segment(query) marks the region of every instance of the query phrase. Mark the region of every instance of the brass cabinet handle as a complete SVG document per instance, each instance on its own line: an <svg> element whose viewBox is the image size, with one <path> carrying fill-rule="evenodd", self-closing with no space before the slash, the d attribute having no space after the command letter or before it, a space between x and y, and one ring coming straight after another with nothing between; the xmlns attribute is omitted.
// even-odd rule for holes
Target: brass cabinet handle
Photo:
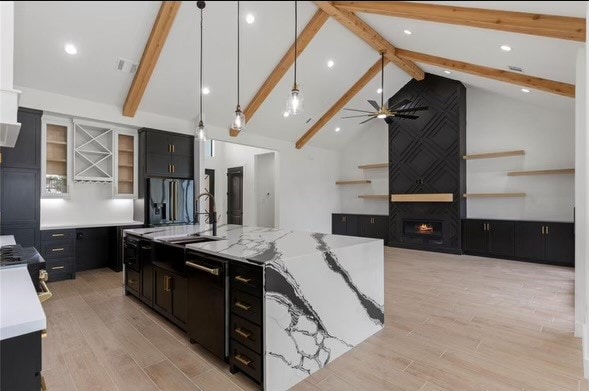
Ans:
<svg viewBox="0 0 589 391"><path fill-rule="evenodd" d="M64 251L64 248L54 248L53 247L52 252L57 252Z"/></svg>
<svg viewBox="0 0 589 391"><path fill-rule="evenodd" d="M248 283L252 281L252 279L251 278L247 278L240 275L236 275L238 276L235 276L235 280L244 283Z"/></svg>
<svg viewBox="0 0 589 391"><path fill-rule="evenodd" d="M251 305L245 304L239 301L237 301L236 303L235 301L235 306L246 311L249 311L251 309Z"/></svg>
<svg viewBox="0 0 589 391"><path fill-rule="evenodd" d="M250 339L248 338L253 334L251 333L246 331L241 329L242 328L236 328L234 331L238 334L246 339Z"/></svg>
<svg viewBox="0 0 589 391"><path fill-rule="evenodd" d="M541 229L542 236L543 235L545 234L545 226L542 226Z"/></svg>
<svg viewBox="0 0 589 391"><path fill-rule="evenodd" d="M137 280L129 279L128 282L130 284L134 284L138 281Z"/></svg>
<svg viewBox="0 0 589 391"><path fill-rule="evenodd" d="M219 268L209 268L186 260L185 264L186 266L203 271L216 276L219 276Z"/></svg>
<svg viewBox="0 0 589 391"><path fill-rule="evenodd" d="M487 223L487 231L491 231L490 227L490 223Z"/></svg>
<svg viewBox="0 0 589 391"><path fill-rule="evenodd" d="M53 269L51 270L58 270L63 269L66 267L64 266L56 266L51 268Z"/></svg>
<svg viewBox="0 0 589 391"><path fill-rule="evenodd" d="M545 229L545 234L548 235L549 233L549 226L546 226Z"/></svg>
<svg viewBox="0 0 589 391"><path fill-rule="evenodd" d="M171 282L172 278L171 277L166 275L165 277L164 275L164 292L170 292L171 290Z"/></svg>
<svg viewBox="0 0 589 391"><path fill-rule="evenodd" d="M237 355L235 355L234 358L241 363L246 366L250 366L249 365L252 361L248 358L245 356L243 356L239 354Z"/></svg>
<svg viewBox="0 0 589 391"><path fill-rule="evenodd" d="M62 233L58 233L60 234L52 234L52 237L62 237L65 235Z"/></svg>
<svg viewBox="0 0 589 391"><path fill-rule="evenodd" d="M175 173L175 165L172 165L172 172Z"/></svg>
<svg viewBox="0 0 589 391"><path fill-rule="evenodd" d="M175 153L175 146L176 145L172 144L172 153Z"/></svg>
<svg viewBox="0 0 589 391"><path fill-rule="evenodd" d="M168 152L171 153L172 152L171 148L171 144L169 144L168 147Z"/></svg>
<svg viewBox="0 0 589 391"><path fill-rule="evenodd" d="M41 331L41 336L42 338L46 338L48 334L46 329L45 329Z"/></svg>

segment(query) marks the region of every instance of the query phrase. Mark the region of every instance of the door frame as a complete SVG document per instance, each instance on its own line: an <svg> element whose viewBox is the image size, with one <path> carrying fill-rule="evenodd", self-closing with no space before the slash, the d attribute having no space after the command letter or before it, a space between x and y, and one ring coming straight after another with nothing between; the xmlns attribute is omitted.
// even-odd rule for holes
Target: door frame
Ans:
<svg viewBox="0 0 589 391"><path fill-rule="evenodd" d="M215 195L215 170L213 169L206 169L205 167L204 173L205 171L205 176L209 175L209 190L208 188L209 193L213 196L214 199ZM213 199L209 198L209 221L213 221L213 212L216 208L213 207L215 202L214 203Z"/></svg>
<svg viewBox="0 0 589 391"><path fill-rule="evenodd" d="M242 165L238 167L232 167L227 169L227 224L231 224L229 220L230 216L229 212L231 203L230 202L229 192L231 187L230 184L230 174L236 174L241 173L242 183L240 189L241 190L239 195L241 200L242 209L241 220L241 225L243 225L243 210L244 206L243 199L244 173L244 169Z"/></svg>

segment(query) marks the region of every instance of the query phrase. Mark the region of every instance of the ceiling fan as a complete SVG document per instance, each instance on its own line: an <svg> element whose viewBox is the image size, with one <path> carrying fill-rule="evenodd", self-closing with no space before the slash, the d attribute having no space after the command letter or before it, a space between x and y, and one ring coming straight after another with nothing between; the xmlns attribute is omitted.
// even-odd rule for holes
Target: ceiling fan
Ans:
<svg viewBox="0 0 589 391"><path fill-rule="evenodd" d="M420 117L410 113L418 111L428 110L427 106L408 108L402 108L411 102L411 100L405 99L397 103L390 107L385 107L384 102L384 52L381 52L381 102L380 107L375 100L368 100L368 103L377 111L371 111L347 108L342 109L344 110L364 113L365 114L341 117L344 119L350 118L371 117L359 123L363 124L376 118L383 119L389 124L393 117L408 119L416 119Z"/></svg>

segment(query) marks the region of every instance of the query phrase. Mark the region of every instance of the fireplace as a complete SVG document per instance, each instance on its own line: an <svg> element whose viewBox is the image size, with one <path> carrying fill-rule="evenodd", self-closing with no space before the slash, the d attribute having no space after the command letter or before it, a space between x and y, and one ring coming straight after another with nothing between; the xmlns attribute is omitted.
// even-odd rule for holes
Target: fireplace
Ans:
<svg viewBox="0 0 589 391"><path fill-rule="evenodd" d="M443 221L436 220L416 219L402 219L402 242L413 244L436 245L443 245Z"/></svg>

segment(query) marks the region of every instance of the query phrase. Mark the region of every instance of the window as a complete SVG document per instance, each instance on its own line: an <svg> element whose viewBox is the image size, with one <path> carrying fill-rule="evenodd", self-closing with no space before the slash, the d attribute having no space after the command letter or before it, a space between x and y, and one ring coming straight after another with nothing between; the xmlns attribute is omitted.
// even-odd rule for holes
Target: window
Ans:
<svg viewBox="0 0 589 391"><path fill-rule="evenodd" d="M215 155L215 151L214 140L210 140L210 139L205 142L205 156L208 157L214 157Z"/></svg>

